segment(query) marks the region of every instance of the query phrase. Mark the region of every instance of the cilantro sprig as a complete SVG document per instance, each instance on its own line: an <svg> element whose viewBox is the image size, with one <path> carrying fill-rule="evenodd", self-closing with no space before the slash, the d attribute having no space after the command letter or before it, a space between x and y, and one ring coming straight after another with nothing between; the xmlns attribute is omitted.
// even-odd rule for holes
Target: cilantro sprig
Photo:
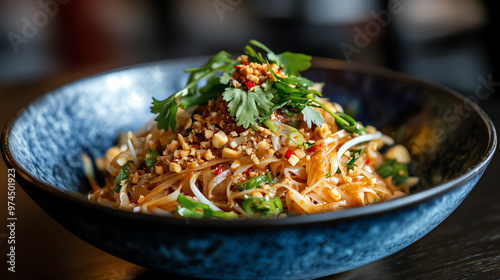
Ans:
<svg viewBox="0 0 500 280"><path fill-rule="evenodd" d="M206 64L201 67L183 70L190 73L186 86L169 97L167 99L160 101L153 98L153 103L151 107L151 112L158 115L155 119L158 123L158 128L167 130L170 128L175 132L177 128L176 118L178 107L187 108L192 106L205 104L210 100L216 98L219 93L214 91L214 87L222 85L214 75L219 72L226 72L231 71L236 62L231 59L231 55L225 51L221 51L209 60ZM206 86L198 91L197 86L199 81L206 77L210 77Z"/></svg>
<svg viewBox="0 0 500 280"><path fill-rule="evenodd" d="M311 56L299 53L285 52L276 54L263 44L255 40L250 40L249 44L245 46L244 51L250 61L262 64L267 64L273 78L262 85L253 86L247 90L232 87L230 80L238 61L231 58L230 54L224 51L219 52L201 67L184 70L190 74L186 86L166 99L161 101L154 99L150 111L159 115L155 119L158 123L158 128L175 131L177 127L176 118L178 107L185 108L204 104L220 95L228 102L228 111L235 120L237 125L241 125L245 128L253 127L268 120L274 111L281 108L286 111L294 111L303 115L303 119L309 127L323 125L325 121L321 114L313 108L322 108L334 117L338 126L352 133L365 134L364 127L345 114L337 114L333 112L317 98L322 96L321 93L311 88L315 84L310 80L301 76L300 72L307 70L311 65ZM270 63L276 63L287 77L277 76ZM198 82L208 77L207 84L202 88L198 90ZM215 75L222 72L220 76Z"/></svg>
<svg viewBox="0 0 500 280"><path fill-rule="evenodd" d="M266 63L271 73L276 80L272 85L276 90L276 94L272 102L276 105L272 107L275 110L284 107L292 108L303 114L304 121L311 127L313 123L320 126L324 123L324 118L312 107L319 107L325 110L333 116L338 124L345 127L349 127L350 123L346 120L333 112L325 105L317 99L317 96L322 96L320 92L309 88L315 84L308 79L300 76L300 72L308 69L311 65L311 56L298 53L285 52L281 54L276 54L264 45L256 40L251 40L249 45L245 46L245 52L248 56L250 61L262 63ZM290 76L283 78L279 77L271 67L270 62L276 63L283 71ZM253 49L251 45L257 47L266 52L267 59L259 52ZM261 123L266 119L260 118Z"/></svg>
<svg viewBox="0 0 500 280"><path fill-rule="evenodd" d="M222 95L225 101L229 101L228 106L228 110L231 116L236 118L237 125L241 125L246 128L256 124L256 117L264 115L271 109L274 104L270 101L273 97L273 90L268 87L264 89L259 86L255 86L248 91L237 88L226 88Z"/></svg>

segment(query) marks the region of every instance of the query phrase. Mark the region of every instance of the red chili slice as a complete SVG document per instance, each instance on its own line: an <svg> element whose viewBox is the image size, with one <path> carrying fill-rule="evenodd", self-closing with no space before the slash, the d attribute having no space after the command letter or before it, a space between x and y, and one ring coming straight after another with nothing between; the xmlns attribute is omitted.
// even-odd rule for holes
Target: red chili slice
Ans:
<svg viewBox="0 0 500 280"><path fill-rule="evenodd" d="M236 68L234 69L238 70L242 67L237 65L233 67Z"/></svg>
<svg viewBox="0 0 500 280"><path fill-rule="evenodd" d="M221 166L217 166L219 167L216 167L215 171L215 175L220 175L223 171L222 167Z"/></svg>
<svg viewBox="0 0 500 280"><path fill-rule="evenodd" d="M244 82L247 88L250 89L255 86L255 83L251 81L249 82Z"/></svg>
<svg viewBox="0 0 500 280"><path fill-rule="evenodd" d="M245 62L244 65L246 65L246 66L250 64L250 62Z"/></svg>
<svg viewBox="0 0 500 280"><path fill-rule="evenodd" d="M287 160L293 155L293 151L291 149L287 149L287 151L286 151L284 156L286 160L287 158Z"/></svg>

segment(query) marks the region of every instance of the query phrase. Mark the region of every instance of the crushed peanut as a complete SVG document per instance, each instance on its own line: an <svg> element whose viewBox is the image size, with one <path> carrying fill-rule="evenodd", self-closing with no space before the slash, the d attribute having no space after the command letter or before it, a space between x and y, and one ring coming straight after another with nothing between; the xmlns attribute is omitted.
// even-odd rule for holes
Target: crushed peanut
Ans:
<svg viewBox="0 0 500 280"><path fill-rule="evenodd" d="M162 165L156 164L155 163L154 170L155 168L155 173L158 175L162 175L164 173L164 169Z"/></svg>
<svg viewBox="0 0 500 280"><path fill-rule="evenodd" d="M172 162L170 162L169 165L169 170L172 172L178 173L179 172L182 170L181 166L179 164Z"/></svg>
<svg viewBox="0 0 500 280"><path fill-rule="evenodd" d="M184 137L180 134L178 134L178 138L180 143L183 150L188 151L189 151L189 148Z"/></svg>
<svg viewBox="0 0 500 280"><path fill-rule="evenodd" d="M237 151L233 150L229 148L224 148L222 152L222 157L225 158L238 158L241 153Z"/></svg>
<svg viewBox="0 0 500 280"><path fill-rule="evenodd" d="M262 64L254 62L245 63L246 61L242 63L244 64L237 65L232 75L233 86L236 88L240 88L244 84L251 81L255 85L260 85L267 81L268 79L272 81L276 81L276 78L272 74L267 64ZM277 76L284 78L286 76L281 70L279 66L273 63L270 67L273 69Z"/></svg>
<svg viewBox="0 0 500 280"><path fill-rule="evenodd" d="M228 141L228 137L222 130L216 133L215 133L212 139L212 145L216 148L218 149L225 145Z"/></svg>
<svg viewBox="0 0 500 280"><path fill-rule="evenodd" d="M253 191L252 193L252 197L259 198L263 198L263 196L261 192L257 191Z"/></svg>
<svg viewBox="0 0 500 280"><path fill-rule="evenodd" d="M203 156L205 160L209 161L210 160L214 158L212 153L211 150L207 150L204 154Z"/></svg>
<svg viewBox="0 0 500 280"><path fill-rule="evenodd" d="M205 138L207 139L211 139L213 137L214 133L214 131L212 130L205 130Z"/></svg>
<svg viewBox="0 0 500 280"><path fill-rule="evenodd" d="M251 157L252 161L257 165L261 162L260 161L255 154L252 154Z"/></svg>
<svg viewBox="0 0 500 280"><path fill-rule="evenodd" d="M234 160L230 167L233 171L235 170L241 166L241 162L238 160Z"/></svg>
<svg viewBox="0 0 500 280"><path fill-rule="evenodd" d="M260 141L257 145L257 148L261 150L265 150L269 149L270 146L269 145L265 140Z"/></svg>

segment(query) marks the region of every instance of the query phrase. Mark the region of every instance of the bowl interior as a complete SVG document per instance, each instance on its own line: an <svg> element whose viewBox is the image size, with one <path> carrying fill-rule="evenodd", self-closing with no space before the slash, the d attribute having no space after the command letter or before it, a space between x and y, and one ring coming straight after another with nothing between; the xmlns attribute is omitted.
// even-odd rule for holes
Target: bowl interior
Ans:
<svg viewBox="0 0 500 280"><path fill-rule="evenodd" d="M101 156L116 140L119 133L137 129L153 117L149 110L153 95L157 99L164 99L183 86L187 78L182 70L203 64L206 58L191 58L146 64L90 77L62 87L39 98L20 113L13 122L8 137L8 147L13 160L32 177L61 191L86 195L90 188L82 172L81 152L85 151L94 158ZM312 80L325 83L324 95L344 106L346 112L366 124L373 125L410 149L413 160L409 170L422 181L413 191L419 192L465 174L485 157L491 145L491 125L481 111L451 91L384 70L359 67L332 60L315 59L313 68L304 75Z"/></svg>

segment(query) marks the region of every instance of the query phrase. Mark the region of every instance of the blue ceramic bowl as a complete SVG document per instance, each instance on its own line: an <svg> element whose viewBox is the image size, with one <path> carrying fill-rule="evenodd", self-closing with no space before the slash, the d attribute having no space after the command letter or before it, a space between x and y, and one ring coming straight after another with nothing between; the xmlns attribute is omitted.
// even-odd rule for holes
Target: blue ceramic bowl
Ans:
<svg viewBox="0 0 500 280"><path fill-rule="evenodd" d="M183 86L187 78L182 70L200 65L206 59L192 58L152 63L101 74L72 83L46 94L21 111L5 127L2 137L2 153L9 167L16 168L19 183L36 203L67 229L85 241L113 255L139 265L173 274L215 279L310 279L350 270L378 260L396 252L415 242L442 222L464 199L478 181L492 158L497 142L493 124L481 109L451 90L425 83L394 72L327 59L314 59L313 68L304 74L312 80L325 82L325 95L342 104L349 113L366 124L374 125L406 146L411 152L413 159L411 171L422 180L410 196L370 206L336 212L271 220L203 220L156 216L113 209L87 201L86 194L90 189L82 172L80 153L85 150L95 158L101 156L115 141L119 132L136 129L153 116L149 112L151 97L164 98Z"/></svg>

